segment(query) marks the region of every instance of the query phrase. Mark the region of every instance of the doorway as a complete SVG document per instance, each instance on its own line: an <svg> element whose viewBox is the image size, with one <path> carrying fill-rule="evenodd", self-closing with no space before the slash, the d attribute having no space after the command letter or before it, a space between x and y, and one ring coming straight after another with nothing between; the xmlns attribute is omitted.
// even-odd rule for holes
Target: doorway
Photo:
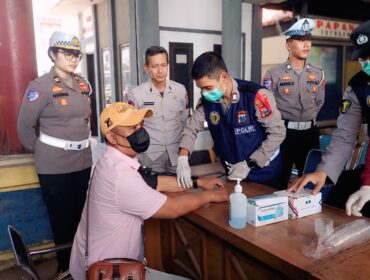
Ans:
<svg viewBox="0 0 370 280"><path fill-rule="evenodd" d="M189 100L189 107L193 109L193 83L190 72L193 64L193 43L182 43L170 42L169 45L170 74L170 79L184 85L187 91Z"/></svg>
<svg viewBox="0 0 370 280"><path fill-rule="evenodd" d="M87 78L91 86L92 92L90 96L91 113L90 118L90 125L91 135L94 136L98 136L97 118L96 101L96 88L95 77L94 58L94 54L86 54L86 60L87 74Z"/></svg>

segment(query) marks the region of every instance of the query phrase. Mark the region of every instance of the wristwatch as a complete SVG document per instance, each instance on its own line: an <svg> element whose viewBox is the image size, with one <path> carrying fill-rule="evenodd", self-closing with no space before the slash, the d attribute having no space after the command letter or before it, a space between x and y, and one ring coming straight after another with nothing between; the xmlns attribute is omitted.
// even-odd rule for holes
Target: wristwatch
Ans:
<svg viewBox="0 0 370 280"><path fill-rule="evenodd" d="M249 168L252 169L256 167L257 165L257 163L252 159L248 158L247 160L246 158L246 162Z"/></svg>
<svg viewBox="0 0 370 280"><path fill-rule="evenodd" d="M193 182L193 188L198 188L198 178L200 177L196 176L191 176L191 178Z"/></svg>

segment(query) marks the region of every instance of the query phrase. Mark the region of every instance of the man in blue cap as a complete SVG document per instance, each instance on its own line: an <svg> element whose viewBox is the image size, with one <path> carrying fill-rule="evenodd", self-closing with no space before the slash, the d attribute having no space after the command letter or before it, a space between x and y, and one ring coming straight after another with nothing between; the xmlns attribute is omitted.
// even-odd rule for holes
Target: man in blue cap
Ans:
<svg viewBox="0 0 370 280"><path fill-rule="evenodd" d="M263 79L263 85L274 93L277 105L287 128L287 133L284 141L281 146L281 153L283 161L283 170L280 177L280 187L286 188L290 179L293 163L297 167L299 177L302 173L308 152L312 149L319 148L319 134L315 122L318 113L323 105L325 98L325 86L324 73L322 69L307 63L307 58L310 52L312 39L311 32L314 28L314 24L313 20L306 18L302 18L292 25L288 30L283 33L286 35L286 47L289 53L288 59L283 63L267 70Z"/></svg>
<svg viewBox="0 0 370 280"><path fill-rule="evenodd" d="M336 184L329 197L335 196L337 201L345 194L351 194L354 190L354 186L357 190L359 186L355 184L356 179L353 175L346 183L337 181L354 148L363 118L369 125L370 121L370 19L359 26L351 33L350 38L354 47L354 51L351 58L358 61L361 65L362 71L358 72L349 82L349 84L343 95L342 105L337 123L337 129L333 132L331 142L322 158L321 162L316 169L316 172L308 174L304 176L292 186L288 190L297 192L309 182L311 182L315 185L314 194L320 191L327 180L332 183ZM363 208L366 202L370 200L370 153L367 153L364 170L361 175L361 188L350 196L345 206L348 215L353 215L360 216L364 215L370 217L370 204ZM368 135L370 135L370 126L368 126ZM339 202L336 206L343 207Z"/></svg>

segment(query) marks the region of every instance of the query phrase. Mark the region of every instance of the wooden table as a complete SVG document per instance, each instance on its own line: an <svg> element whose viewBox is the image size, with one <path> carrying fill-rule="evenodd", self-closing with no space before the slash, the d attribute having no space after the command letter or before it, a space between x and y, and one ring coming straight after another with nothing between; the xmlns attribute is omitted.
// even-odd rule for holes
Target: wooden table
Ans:
<svg viewBox="0 0 370 280"><path fill-rule="evenodd" d="M246 228L239 230L228 227L228 203L222 203L209 205L185 216L174 220L161 220L151 219L145 222L145 238L147 262L150 267L195 279L357 279L370 279L370 241L330 257L318 260L310 259L303 254L304 250L316 236L314 230L314 219L321 217L330 217L336 226L353 221L354 217L348 217L343 210L323 205L323 212L296 220L289 220L256 228L247 224ZM243 183L243 192L249 197L272 193L276 189L253 183ZM223 170L219 166L205 165L195 169L193 173L204 174L212 173ZM233 190L234 182L226 182L226 188L229 193Z"/></svg>

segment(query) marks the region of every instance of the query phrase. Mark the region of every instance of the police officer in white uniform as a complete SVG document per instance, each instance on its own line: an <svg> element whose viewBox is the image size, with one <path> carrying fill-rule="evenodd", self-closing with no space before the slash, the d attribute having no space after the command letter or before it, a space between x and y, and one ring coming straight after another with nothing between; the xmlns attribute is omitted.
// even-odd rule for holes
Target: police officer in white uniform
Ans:
<svg viewBox="0 0 370 280"><path fill-rule="evenodd" d="M343 95L342 105L337 123L337 129L333 132L331 141L327 149L322 158L321 162L316 169L316 172L305 175L293 185L288 190L299 192L309 181L315 185L314 194L320 191L326 181L329 183L337 184L332 192L336 191L340 192L349 193L347 189L352 189L352 193L361 186L354 186L356 178L349 178L350 183L346 183L339 188L339 184L338 179L355 146L360 128L364 118L369 125L370 117L370 20L358 26L352 33L350 37L354 47L354 51L352 55L352 59L357 59L361 65L362 70L351 79ZM370 154L368 149L366 158L364 171L361 176L362 187L350 196L346 204L346 210L348 215L362 216L361 210L370 198ZM370 217L370 206L368 203L365 215ZM368 124L368 136L370 132L370 127Z"/></svg>
<svg viewBox="0 0 370 280"><path fill-rule="evenodd" d="M278 108L281 113L287 128L287 133L286 138L281 146L281 150L283 161L283 170L280 180L281 187L287 187L290 177L293 164L297 167L299 176L301 176L308 152L312 149L319 148L319 135L317 127L315 125L315 120L324 102L325 87L324 74L321 68L309 64L306 60L309 54L311 47L311 32L314 27L313 19L303 18L294 23L288 30L284 32L286 36L286 44L289 54L288 59L283 63L269 69L265 74L263 80L263 85L269 89L274 93Z"/></svg>
<svg viewBox="0 0 370 280"><path fill-rule="evenodd" d="M144 127L148 132L150 136L150 145L147 151L139 155L139 159L142 166L151 168L153 172L164 174L176 174L178 152L183 130L189 117L188 100L186 89L182 84L166 79L168 71L168 53L163 47L157 46L150 46L145 53L145 69L148 74L150 79L132 90L128 96L128 103L140 109L145 108L151 109L154 113L153 116L144 120Z"/></svg>
<svg viewBox="0 0 370 280"><path fill-rule="evenodd" d="M90 105L89 97L91 92L89 83L82 77L74 73L82 57L80 42L74 35L54 31L50 39L48 54L54 64L49 73L37 78L29 83L23 98L17 125L18 136L25 149L35 154L35 163L43 197L47 206L54 237L54 241L56 245L72 241L80 219L85 200L92 163L92 157L89 142L90 127L89 129ZM58 272L65 271L69 268L69 250L64 250L57 253L58 261ZM37 131L39 121L39 135Z"/></svg>

